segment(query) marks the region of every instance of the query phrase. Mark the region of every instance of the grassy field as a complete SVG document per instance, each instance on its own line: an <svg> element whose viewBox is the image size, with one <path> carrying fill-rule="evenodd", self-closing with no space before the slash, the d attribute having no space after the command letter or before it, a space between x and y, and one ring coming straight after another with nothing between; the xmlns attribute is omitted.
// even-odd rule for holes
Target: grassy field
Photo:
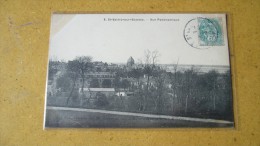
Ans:
<svg viewBox="0 0 260 146"><path fill-rule="evenodd" d="M234 125L232 124L227 124L211 123L199 122L179 120L160 119L156 118L151 118L131 116L121 115L115 115L100 113L94 113L79 111L72 111L47 109L46 112L46 120L45 127L49 128L53 127L53 128L57 127L58 128L68 127L75 128L88 128L86 127L95 128L148 128L159 127L157 128L179 127L231 127Z"/></svg>

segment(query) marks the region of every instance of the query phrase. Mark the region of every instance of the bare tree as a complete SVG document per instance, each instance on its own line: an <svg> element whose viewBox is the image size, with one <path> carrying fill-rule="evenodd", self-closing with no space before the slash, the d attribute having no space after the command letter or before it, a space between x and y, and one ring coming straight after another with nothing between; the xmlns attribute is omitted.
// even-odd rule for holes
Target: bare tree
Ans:
<svg viewBox="0 0 260 146"><path fill-rule="evenodd" d="M208 86L210 94L210 96L213 101L212 100L213 104L213 110L216 110L216 102L217 102L216 100L218 91L217 84L218 73L214 70L211 71L207 73Z"/></svg>
<svg viewBox="0 0 260 146"><path fill-rule="evenodd" d="M145 74L147 79L146 82L146 89L144 97L143 111L144 110L146 109L147 99L149 96L150 80L151 77L153 73L155 68L156 68L156 64L158 63L159 53L157 50L151 52L150 50L146 50L144 53L144 74Z"/></svg>
<svg viewBox="0 0 260 146"><path fill-rule="evenodd" d="M154 73L155 88L153 92L154 94L150 97L153 99L155 106L155 111L158 111L156 112L161 113L163 108L163 99L165 95L166 91L166 76L165 72L162 71L164 70L160 70L156 71L156 73Z"/></svg>
<svg viewBox="0 0 260 146"><path fill-rule="evenodd" d="M92 58L93 57L87 56L82 56L80 57L76 57L76 59L74 60L76 60L78 64L77 66L79 70L79 74L81 79L82 79L81 89L81 93L80 104L82 107L84 95L84 90L86 77L86 73L92 70L93 69Z"/></svg>
<svg viewBox="0 0 260 146"><path fill-rule="evenodd" d="M189 101L193 95L193 91L196 85L195 78L196 80L196 73L194 68L193 65L191 69L184 72L184 75L183 92L184 90L183 94L185 98L185 113L189 112L188 111L189 103Z"/></svg>
<svg viewBox="0 0 260 146"><path fill-rule="evenodd" d="M179 63L179 59L178 57L177 63L173 65L173 74L170 75L171 84L172 94L172 112L175 112L175 106L174 106L176 101L175 99L177 96L177 88L178 84L177 79L177 72Z"/></svg>
<svg viewBox="0 0 260 146"><path fill-rule="evenodd" d="M82 80L81 89L81 93L84 94L84 90L83 92L84 89L86 76L85 76L87 72L91 71L92 67L92 57L88 56L83 56L79 57L75 57L77 58L75 59L77 62L77 66L79 70L79 74Z"/></svg>

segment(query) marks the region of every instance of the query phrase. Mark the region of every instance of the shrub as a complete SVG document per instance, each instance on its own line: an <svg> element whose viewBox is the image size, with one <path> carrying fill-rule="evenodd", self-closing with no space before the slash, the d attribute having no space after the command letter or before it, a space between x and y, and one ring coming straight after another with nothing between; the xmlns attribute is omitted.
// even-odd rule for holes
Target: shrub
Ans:
<svg viewBox="0 0 260 146"><path fill-rule="evenodd" d="M98 107L105 107L109 105L108 99L107 99L106 95L99 92L99 93L96 94L96 98L94 104Z"/></svg>

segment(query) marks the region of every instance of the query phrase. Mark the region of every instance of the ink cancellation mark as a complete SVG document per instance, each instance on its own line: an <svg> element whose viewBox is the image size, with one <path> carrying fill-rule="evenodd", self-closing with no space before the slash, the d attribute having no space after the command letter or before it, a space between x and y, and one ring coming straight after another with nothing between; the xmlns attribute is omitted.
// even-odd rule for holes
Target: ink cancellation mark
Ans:
<svg viewBox="0 0 260 146"><path fill-rule="evenodd" d="M185 26L184 31L184 38L185 40L191 47L199 49L207 49L211 47L212 46L220 46L224 45L222 29L222 22L220 18L202 18L198 17L200 18L193 19L189 21L188 22Z"/></svg>

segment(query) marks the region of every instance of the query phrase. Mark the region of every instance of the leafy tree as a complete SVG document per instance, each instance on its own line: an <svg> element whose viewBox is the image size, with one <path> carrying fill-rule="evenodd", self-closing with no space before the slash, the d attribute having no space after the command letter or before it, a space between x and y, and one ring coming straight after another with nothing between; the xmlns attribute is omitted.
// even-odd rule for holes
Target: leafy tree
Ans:
<svg viewBox="0 0 260 146"><path fill-rule="evenodd" d="M137 69L132 69L131 72L130 70L128 74L130 78L131 77L137 79L138 79L143 76L143 72L141 68L135 68Z"/></svg>
<svg viewBox="0 0 260 146"><path fill-rule="evenodd" d="M97 93L96 94L96 99L94 103L97 107L104 107L108 105L109 103L107 98L105 94L99 92Z"/></svg>
<svg viewBox="0 0 260 146"><path fill-rule="evenodd" d="M124 69L120 68L119 67L116 71L116 76L120 77L125 78L127 77L127 73Z"/></svg>
<svg viewBox="0 0 260 146"><path fill-rule="evenodd" d="M122 80L121 85L122 89L123 87L124 89L125 90L130 87L130 83L127 79L123 79L125 80Z"/></svg>
<svg viewBox="0 0 260 146"><path fill-rule="evenodd" d="M116 73L116 75L113 81L113 84L115 88L115 90L119 89L121 84L120 82L120 78Z"/></svg>
<svg viewBox="0 0 260 146"><path fill-rule="evenodd" d="M48 76L49 80L53 80L54 75L58 72L58 68L57 70L58 66L58 61L54 61L50 60L49 63L48 72Z"/></svg>
<svg viewBox="0 0 260 146"><path fill-rule="evenodd" d="M70 67L68 68L71 72L73 77L77 77L78 78L74 78L73 89L69 97L71 96L73 91L75 87L75 85L76 79L80 78L82 81L81 87L81 91L80 106L82 106L83 102L83 98L85 97L84 92L85 81L86 77L85 78L86 73L92 70L93 68L92 57L88 56L83 56L79 57L76 57L71 63ZM69 98L68 97L67 104L69 100Z"/></svg>
<svg viewBox="0 0 260 146"><path fill-rule="evenodd" d="M231 79L230 70L228 70L223 76L224 83L223 84L223 95L224 93L223 98L224 100L222 101L225 103L224 106L224 112L221 113L225 113L226 118L230 120L233 120L233 110L232 93L232 86Z"/></svg>
<svg viewBox="0 0 260 146"><path fill-rule="evenodd" d="M102 87L105 88L111 88L112 84L111 80L109 79L104 79L102 83Z"/></svg>
<svg viewBox="0 0 260 146"><path fill-rule="evenodd" d="M68 106L68 104L72 96L75 89L77 79L79 78L79 70L77 66L78 62L74 60L73 61L69 61L67 67L67 74L70 79L71 79L72 83L71 91L70 92L69 97L68 97L66 102Z"/></svg>
<svg viewBox="0 0 260 146"><path fill-rule="evenodd" d="M81 90L82 94L84 94L83 89L84 91L85 81L85 74L93 69L92 58L93 57L87 56L83 56L79 57L75 57L77 58L75 60L77 64L76 65L77 69L78 67L80 78L81 76L82 81Z"/></svg>
<svg viewBox="0 0 260 146"><path fill-rule="evenodd" d="M97 67L96 70L97 72L101 72L102 71L101 67Z"/></svg>
<svg viewBox="0 0 260 146"><path fill-rule="evenodd" d="M84 92L83 92L85 84L85 74L93 69L92 58L93 57L87 56L83 56L79 57L76 57L73 61L69 61L68 64L67 70L73 82L72 89L69 96L67 100L67 105L73 92L75 88L76 82L76 80L80 77L82 79L81 90L82 95L81 97L80 104L84 103L83 102Z"/></svg>
<svg viewBox="0 0 260 146"><path fill-rule="evenodd" d="M138 69L132 69L132 70L128 72L128 76L132 78L136 81L137 85L133 86L132 87L133 90L134 88L138 90L139 90L142 88L140 87L141 83L140 79L143 75L143 70L140 68L136 68Z"/></svg>
<svg viewBox="0 0 260 146"><path fill-rule="evenodd" d="M61 88L62 91L68 91L70 89L71 83L71 82L68 75L66 74L62 76L57 79L57 88Z"/></svg>
<svg viewBox="0 0 260 146"><path fill-rule="evenodd" d="M205 75L207 83L207 88L209 92L210 96L213 101L213 109L216 110L216 102L218 101L216 101L218 90L217 84L218 74L216 71L213 70L209 72Z"/></svg>
<svg viewBox="0 0 260 146"><path fill-rule="evenodd" d="M99 88L100 87L98 79L92 79L90 82L90 87L93 88Z"/></svg>

